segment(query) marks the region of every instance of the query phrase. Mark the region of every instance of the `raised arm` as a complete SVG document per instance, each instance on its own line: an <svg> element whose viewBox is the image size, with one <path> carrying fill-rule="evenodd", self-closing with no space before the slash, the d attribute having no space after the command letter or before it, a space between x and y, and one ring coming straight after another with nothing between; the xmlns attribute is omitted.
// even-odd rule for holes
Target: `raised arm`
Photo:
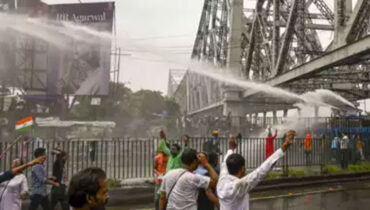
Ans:
<svg viewBox="0 0 370 210"><path fill-rule="evenodd" d="M256 186L266 175L276 163L276 162L284 156L287 149L289 148L293 141L295 135L295 131L289 131L285 136L285 141L281 148L281 149L278 150L271 156L260 166L255 170L246 176L241 179L237 185L239 185L239 187L244 186L246 191L248 192L255 188Z"/></svg>
<svg viewBox="0 0 370 210"><path fill-rule="evenodd" d="M12 169L12 174L15 175L19 174L20 173L27 168L39 163L41 163L47 158L44 156L40 156L42 157L39 157L35 159L34 160L27 163L18 167Z"/></svg>
<svg viewBox="0 0 370 210"><path fill-rule="evenodd" d="M166 192L161 192L160 196L159 207L160 210L166 210L167 199L166 196Z"/></svg>
<svg viewBox="0 0 370 210"><path fill-rule="evenodd" d="M229 141L229 148L224 158L222 163L221 164L220 174L220 178L225 176L229 174L228 171L226 163L227 158L232 154L235 153L237 146L238 145L235 138L231 137Z"/></svg>
<svg viewBox="0 0 370 210"><path fill-rule="evenodd" d="M276 139L277 135L277 130L275 130L274 137L273 135L272 139Z"/></svg>
<svg viewBox="0 0 370 210"><path fill-rule="evenodd" d="M162 181L162 183L160 187L160 190L161 194L160 192L159 208L161 210L166 210L167 200L167 196L166 187L167 183L166 176L165 176Z"/></svg>
<svg viewBox="0 0 370 210"><path fill-rule="evenodd" d="M161 140L159 144L159 148L160 148L162 152L168 156L172 155L171 154L170 150L166 144L165 141Z"/></svg>
<svg viewBox="0 0 370 210"><path fill-rule="evenodd" d="M218 179L218 175L213 168L208 162L205 155L203 153L199 153L198 155L198 159L202 166L207 170L210 177L210 182L208 188L210 188L215 189L217 185Z"/></svg>

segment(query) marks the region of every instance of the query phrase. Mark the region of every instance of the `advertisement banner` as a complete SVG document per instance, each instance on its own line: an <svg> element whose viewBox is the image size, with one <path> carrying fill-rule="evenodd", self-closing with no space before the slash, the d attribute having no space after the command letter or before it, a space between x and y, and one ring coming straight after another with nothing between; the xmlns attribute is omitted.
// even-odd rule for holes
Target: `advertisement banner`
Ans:
<svg viewBox="0 0 370 210"><path fill-rule="evenodd" d="M49 49L48 74L48 94L53 95L73 94L74 95L89 95L96 96L107 95L109 90L110 69L111 41L104 38L98 41L99 37L93 37L94 41L87 41L93 38L86 35L83 39L88 40L85 42L71 38L67 41L65 49ZM95 3L71 4L49 5L49 19L53 21L62 22L70 22L79 25L86 26L85 29L92 28L98 31L112 33L115 6L113 2ZM65 33L69 33L68 28ZM83 27L81 30L85 30Z"/></svg>

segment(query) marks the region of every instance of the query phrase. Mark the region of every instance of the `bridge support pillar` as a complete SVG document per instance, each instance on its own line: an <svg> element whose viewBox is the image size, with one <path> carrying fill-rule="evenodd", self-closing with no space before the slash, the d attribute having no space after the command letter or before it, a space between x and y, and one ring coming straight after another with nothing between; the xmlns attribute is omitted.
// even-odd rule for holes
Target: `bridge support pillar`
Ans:
<svg viewBox="0 0 370 210"><path fill-rule="evenodd" d="M242 31L244 30L243 22L242 22L244 14L243 11L243 0L232 0L230 3L231 10L229 15L230 19L230 40L228 48L227 65L228 71L232 72L233 74L237 76L241 76L242 74L241 70L240 56L242 51L240 45Z"/></svg>
<svg viewBox="0 0 370 210"><path fill-rule="evenodd" d="M288 113L288 109L284 109L283 112L283 116L286 117L287 117Z"/></svg>
<svg viewBox="0 0 370 210"><path fill-rule="evenodd" d="M273 112L273 125L276 125L277 123L277 112L275 109Z"/></svg>
<svg viewBox="0 0 370 210"><path fill-rule="evenodd" d="M230 87L226 87L224 91L224 100L223 111L223 115L226 116L230 115L231 117L231 126L230 130L233 134L242 133L244 132L242 130L241 132L242 124L242 120L245 116L246 115L245 108L242 101L240 97L240 90L236 88ZM250 119L252 123L253 125L252 119L251 119ZM250 115L251 117L252 118L252 115Z"/></svg>
<svg viewBox="0 0 370 210"><path fill-rule="evenodd" d="M319 117L319 108L320 107L316 106L314 108L314 117L317 118Z"/></svg>
<svg viewBox="0 0 370 210"><path fill-rule="evenodd" d="M319 106L315 106L314 109L314 123L316 124L318 122L319 112Z"/></svg>

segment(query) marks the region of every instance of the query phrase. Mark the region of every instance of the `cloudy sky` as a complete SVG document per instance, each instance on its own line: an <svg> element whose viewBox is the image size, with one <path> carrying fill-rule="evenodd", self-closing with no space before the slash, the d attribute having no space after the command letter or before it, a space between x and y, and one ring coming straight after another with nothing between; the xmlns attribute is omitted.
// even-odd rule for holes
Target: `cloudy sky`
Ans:
<svg viewBox="0 0 370 210"><path fill-rule="evenodd" d="M145 89L149 89L158 90L167 93L168 71L171 68L186 68L185 62L190 56L198 26L203 5L203 0L116 0L116 35L119 46L131 56L122 56L121 76L120 81L124 82L134 90ZM78 3L78 0L43 0L47 3ZM82 0L82 2L100 2L106 0Z"/></svg>

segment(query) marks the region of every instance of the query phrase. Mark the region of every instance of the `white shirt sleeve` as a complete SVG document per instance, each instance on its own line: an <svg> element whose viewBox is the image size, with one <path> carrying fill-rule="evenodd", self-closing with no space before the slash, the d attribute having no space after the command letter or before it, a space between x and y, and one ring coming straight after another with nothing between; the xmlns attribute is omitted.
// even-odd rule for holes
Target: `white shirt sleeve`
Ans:
<svg viewBox="0 0 370 210"><path fill-rule="evenodd" d="M29 191L28 186L27 178L23 175L22 174L23 178L22 176L21 189L21 193L26 192L28 192Z"/></svg>
<svg viewBox="0 0 370 210"><path fill-rule="evenodd" d="M256 169L250 173L246 176L239 180L237 184L235 189L237 189L241 187L245 188L246 192L250 191L257 186L258 183L262 180L275 164L278 160L282 158L286 154L281 150L283 149L278 149L277 151L266 160Z"/></svg>
<svg viewBox="0 0 370 210"><path fill-rule="evenodd" d="M210 177L204 176L198 174L194 174L192 177L191 182L191 184L197 187L197 188L206 189L209 187L210 179Z"/></svg>

